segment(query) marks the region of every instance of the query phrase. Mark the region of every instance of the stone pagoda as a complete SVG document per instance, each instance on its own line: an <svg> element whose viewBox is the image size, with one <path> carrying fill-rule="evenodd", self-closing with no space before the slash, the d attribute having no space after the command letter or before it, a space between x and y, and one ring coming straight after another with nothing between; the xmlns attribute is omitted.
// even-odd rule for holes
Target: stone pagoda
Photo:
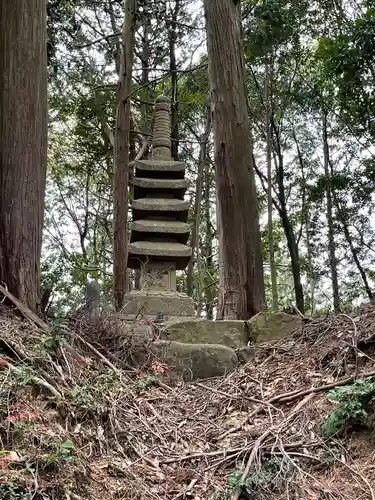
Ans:
<svg viewBox="0 0 375 500"><path fill-rule="evenodd" d="M140 317L170 319L180 317L191 317L195 315L193 300L185 294L176 291L176 270L182 270L188 265L192 252L191 247L187 246L191 226L187 223L189 204L184 198L187 187L185 176L185 163L174 161L171 155L171 136L170 103L168 98L161 96L156 100L151 159L136 161L133 189L131 237L128 256L128 268L140 270L140 290L133 291L126 296L122 314Z"/></svg>

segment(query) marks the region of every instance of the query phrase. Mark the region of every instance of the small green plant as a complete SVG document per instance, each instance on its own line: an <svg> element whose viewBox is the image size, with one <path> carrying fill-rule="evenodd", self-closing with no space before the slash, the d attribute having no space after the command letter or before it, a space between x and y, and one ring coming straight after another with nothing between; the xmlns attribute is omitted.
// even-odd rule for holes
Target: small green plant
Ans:
<svg viewBox="0 0 375 500"><path fill-rule="evenodd" d="M73 388L70 394L75 405L91 408L91 407L96 408L103 400L104 396L118 387L118 375L113 371L110 370L99 376L90 384L78 385Z"/></svg>
<svg viewBox="0 0 375 500"><path fill-rule="evenodd" d="M28 385L32 385L34 382L36 374L33 368L25 364L19 365L16 369L12 370L9 379L9 385L17 387L22 386L24 387Z"/></svg>
<svg viewBox="0 0 375 500"><path fill-rule="evenodd" d="M290 480L294 471L292 464L288 461L276 456L272 456L262 461L261 467L251 467L251 468L245 480L242 479L242 473L238 471L233 471L228 477L227 497L229 500L236 489L245 487L248 491L260 488L266 489L270 488L274 489L282 486L286 482Z"/></svg>
<svg viewBox="0 0 375 500"><path fill-rule="evenodd" d="M0 484L0 500L31 500L31 494L26 492L22 487L18 486L13 483L7 483L3 484Z"/></svg>
<svg viewBox="0 0 375 500"><path fill-rule="evenodd" d="M246 480L245 483L242 479L242 473L238 471L233 471L228 477L228 486L231 491L233 491L238 488L244 486L246 486Z"/></svg>
<svg viewBox="0 0 375 500"><path fill-rule="evenodd" d="M135 386L136 390L140 391L145 390L151 386L152 386L155 381L156 381L156 377L152 375L148 375L139 379L135 382Z"/></svg>
<svg viewBox="0 0 375 500"><path fill-rule="evenodd" d="M320 423L322 432L327 438L342 433L345 427L348 422L353 422L361 425L365 424L368 413L367 413L370 402L375 395L375 383L371 377L370 378L357 380L352 384L342 387L338 387L328 392L329 397L340 403L339 407L328 415L327 419Z"/></svg>
<svg viewBox="0 0 375 500"><path fill-rule="evenodd" d="M55 351L58 346L58 341L56 333L51 335L43 335L40 340L40 347L45 350L48 351Z"/></svg>
<svg viewBox="0 0 375 500"><path fill-rule="evenodd" d="M63 460L71 460L73 457L74 445L72 441L68 440L66 440L58 445L56 452L52 453L47 456L47 461L51 463L56 462Z"/></svg>

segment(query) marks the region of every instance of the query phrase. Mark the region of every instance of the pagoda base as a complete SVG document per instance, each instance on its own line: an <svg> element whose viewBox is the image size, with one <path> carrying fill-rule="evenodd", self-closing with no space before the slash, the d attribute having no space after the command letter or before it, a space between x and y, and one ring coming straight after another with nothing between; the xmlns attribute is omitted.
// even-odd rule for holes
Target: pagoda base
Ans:
<svg viewBox="0 0 375 500"><path fill-rule="evenodd" d="M195 316L194 302L192 298L183 293L168 291L150 291L146 293L145 291L133 291L125 296L124 305L121 311L121 315L130 315L139 318L156 318L162 313L163 319L166 320L177 317L191 318Z"/></svg>

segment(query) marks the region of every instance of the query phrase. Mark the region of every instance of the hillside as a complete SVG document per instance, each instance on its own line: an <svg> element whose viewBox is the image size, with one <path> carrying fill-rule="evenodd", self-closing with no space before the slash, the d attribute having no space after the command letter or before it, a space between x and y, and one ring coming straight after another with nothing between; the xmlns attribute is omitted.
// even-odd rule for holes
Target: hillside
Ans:
<svg viewBox="0 0 375 500"><path fill-rule="evenodd" d="M188 383L168 377L167 368L155 359L150 372L128 368L118 358L120 350L92 341L104 334L102 328L83 318L68 327L63 323L52 329L23 309L23 318L15 311L2 308L0 320L0 413L0 499L14 500L169 499L336 499L375 499L374 431L375 359L375 308L368 308L355 317L332 315L309 322L290 338L277 343L258 345L256 359L224 378ZM342 388L329 393L336 385Z"/></svg>

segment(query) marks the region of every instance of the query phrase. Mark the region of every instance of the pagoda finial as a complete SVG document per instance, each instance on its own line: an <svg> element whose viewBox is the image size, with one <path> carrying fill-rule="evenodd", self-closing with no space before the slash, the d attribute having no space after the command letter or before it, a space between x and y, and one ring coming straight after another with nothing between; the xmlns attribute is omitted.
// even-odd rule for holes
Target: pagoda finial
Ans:
<svg viewBox="0 0 375 500"><path fill-rule="evenodd" d="M171 158L171 124L170 111L171 107L169 98L165 96L159 96L155 102L155 116L152 146L152 158L170 160Z"/></svg>

